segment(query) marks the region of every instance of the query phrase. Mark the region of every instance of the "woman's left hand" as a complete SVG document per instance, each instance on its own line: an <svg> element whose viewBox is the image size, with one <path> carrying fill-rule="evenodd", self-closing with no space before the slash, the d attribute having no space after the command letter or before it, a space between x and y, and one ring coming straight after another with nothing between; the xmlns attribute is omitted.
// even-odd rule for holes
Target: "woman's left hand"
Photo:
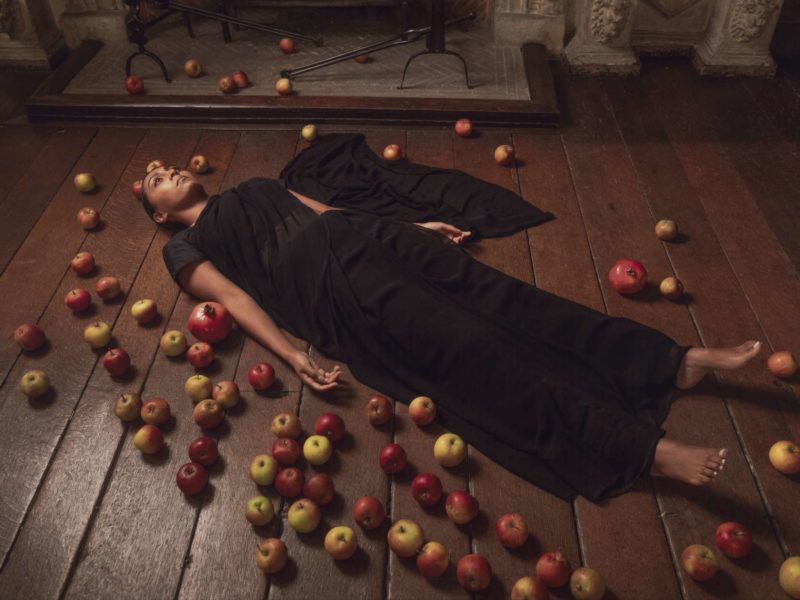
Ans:
<svg viewBox="0 0 800 600"><path fill-rule="evenodd" d="M442 222L427 222L425 223L415 223L418 225L428 228L441 234L448 238L453 242L460 245L472 232L468 231L464 231L450 224Z"/></svg>
<svg viewBox="0 0 800 600"><path fill-rule="evenodd" d="M317 391L325 391L338 385L337 379L341 373L341 366L335 365L331 371L326 371L319 367L315 361L306 353L301 351L297 351L290 357L289 362L302 381Z"/></svg>

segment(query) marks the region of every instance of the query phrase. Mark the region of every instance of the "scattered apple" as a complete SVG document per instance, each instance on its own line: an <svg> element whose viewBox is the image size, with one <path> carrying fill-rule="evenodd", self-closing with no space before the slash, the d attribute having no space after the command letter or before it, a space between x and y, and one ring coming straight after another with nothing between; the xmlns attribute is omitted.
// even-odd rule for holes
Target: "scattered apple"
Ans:
<svg viewBox="0 0 800 600"><path fill-rule="evenodd" d="M100 217L98 212L94 208L88 207L83 207L76 213L76 220L84 230L93 230L99 223ZM94 180L92 179L91 185L94 186Z"/></svg>
<svg viewBox="0 0 800 600"><path fill-rule="evenodd" d="M149 173L153 170L167 166L166 165L165 161L160 159L156 159L149 162L146 168L146 173Z"/></svg>
<svg viewBox="0 0 800 600"><path fill-rule="evenodd" d="M283 466L292 465L299 459L301 452L300 446L296 440L292 438L278 438L273 442L272 449L272 456Z"/></svg>
<svg viewBox="0 0 800 600"><path fill-rule="evenodd" d="M134 181L131 188L132 193L135 199L139 200L141 196L141 192L143 181L142 179L137 179L139 180Z"/></svg>
<svg viewBox="0 0 800 600"><path fill-rule="evenodd" d="M213 388L211 397L218 402L224 409L228 409L232 408L238 404L240 400L240 392L237 384L232 381L220 381L215 384Z"/></svg>
<svg viewBox="0 0 800 600"><path fill-rule="evenodd" d="M380 425L389 421L393 415L393 410L391 402L384 396L378 394L371 397L367 402L365 406L365 412L371 424L376 425Z"/></svg>
<svg viewBox="0 0 800 600"><path fill-rule="evenodd" d="M277 492L283 497L288 498L299 496L302 492L304 485L304 477L302 471L295 467L287 467L280 470L277 474L274 481L274 486Z"/></svg>
<svg viewBox="0 0 800 600"><path fill-rule="evenodd" d="M712 550L706 546L701 544L692 544L684 549L681 554L680 559L681 564L689 576L698 581L705 581L711 579L717 572L719 567L716 556Z"/></svg>
<svg viewBox="0 0 800 600"><path fill-rule="evenodd" d="M276 81L275 88L277 93L282 96L289 96L292 92L292 84L290 79L286 78L281 78Z"/></svg>
<svg viewBox="0 0 800 600"><path fill-rule="evenodd" d="M102 321L95 321L86 327L84 331L84 339L92 348L97 349L104 347L111 341L112 334L110 325Z"/></svg>
<svg viewBox="0 0 800 600"><path fill-rule="evenodd" d="M115 298L121 293L121 287L119 279L113 276L105 276L98 279L95 287L97 295L104 300L110 300Z"/></svg>
<svg viewBox="0 0 800 600"><path fill-rule="evenodd" d="M131 306L130 312L134 319L141 324L145 324L151 322L157 315L157 307L155 303L152 299L148 299L140 299L134 302Z"/></svg>
<svg viewBox="0 0 800 600"><path fill-rule="evenodd" d="M303 496L312 500L320 506L324 506L330 503L333 499L335 495L335 490L333 481L330 475L326 473L317 473L305 481L303 488Z"/></svg>
<svg viewBox="0 0 800 600"><path fill-rule="evenodd" d="M787 593L791 598L800 599L800 556L793 556L786 559L781 565L779 572L779 583L783 591Z"/></svg>
<svg viewBox="0 0 800 600"><path fill-rule="evenodd" d="M517 580L512 587L510 594L510 600L550 600L551 597L548 588L542 580L535 576L526 576Z"/></svg>
<svg viewBox="0 0 800 600"><path fill-rule="evenodd" d="M746 556L752 551L752 537L748 529L743 525L737 522L728 521L719 525L715 534L715 542L717 546L723 554L731 558L741 558Z"/></svg>
<svg viewBox="0 0 800 600"><path fill-rule="evenodd" d="M211 429L217 426L224 419L224 412L220 404L214 400L209 398L201 401L196 405L193 411L193 419L199 427L205 430Z"/></svg>
<svg viewBox="0 0 800 600"><path fill-rule="evenodd" d="M660 282L659 289L662 295L668 299L672 300L676 300L680 299L684 292L684 287L681 281L673 276L670 276L665 278Z"/></svg>
<svg viewBox="0 0 800 600"><path fill-rule="evenodd" d="M171 413L169 405L166 400L157 397L149 399L142 404L140 414L143 421L148 424L155 425L159 425L165 423L170 419Z"/></svg>
<svg viewBox="0 0 800 600"><path fill-rule="evenodd" d="M594 569L587 567L581 567L574 570L570 578L570 592L575 600L600 600L605 593L606 586L603 577Z"/></svg>
<svg viewBox="0 0 800 600"><path fill-rule="evenodd" d="M440 465L447 467L452 467L461 463L467 455L467 449L466 445L461 437L452 433L446 433L439 436L434 444L434 457Z"/></svg>
<svg viewBox="0 0 800 600"><path fill-rule="evenodd" d="M133 440L134 446L144 454L153 454L158 452L164 445L163 433L155 426L150 424L144 424L137 432L134 436Z"/></svg>
<svg viewBox="0 0 800 600"><path fill-rule="evenodd" d="M37 369L25 371L21 379L19 386L21 391L29 398L33 399L38 398L47 393L50 388L50 383L48 375L43 370Z"/></svg>
<svg viewBox="0 0 800 600"><path fill-rule="evenodd" d="M133 75L129 75L125 80L125 88L128 94L135 95L142 94L144 90L144 86L142 80L138 77Z"/></svg>
<svg viewBox="0 0 800 600"><path fill-rule="evenodd" d="M114 409L115 414L122 422L129 422L135 420L140 416L141 404L141 399L139 393L126 393L120 395L115 402Z"/></svg>
<svg viewBox="0 0 800 600"><path fill-rule="evenodd" d="M303 448L303 454L308 463L318 466L326 463L331 457L333 448L329 439L323 435L311 435L305 441ZM282 438L284 439L291 440L291 438Z"/></svg>
<svg viewBox="0 0 800 600"><path fill-rule="evenodd" d="M517 548L523 546L527 540L529 532L523 516L518 513L509 513L498 518L495 524L495 531L501 544L507 548Z"/></svg>
<svg viewBox="0 0 800 600"><path fill-rule="evenodd" d="M458 524L466 524L473 520L479 513L479 503L475 497L465 491L455 491L448 494L445 504L445 509L448 516L452 521Z"/></svg>
<svg viewBox="0 0 800 600"><path fill-rule="evenodd" d="M231 78L235 84L237 88L244 89L250 85L250 81L246 73L240 70L241 71L235 71L231 76Z"/></svg>
<svg viewBox="0 0 800 600"><path fill-rule="evenodd" d="M187 323L187 328L191 334L199 340L213 344L221 341L227 337L232 329L233 319L229 311L221 304L217 302L209 301L198 304L193 308Z"/></svg>
<svg viewBox="0 0 800 600"><path fill-rule="evenodd" d="M355 55L354 59L356 62L361 64L365 63L369 61L369 56L370 55L366 54Z"/></svg>
<svg viewBox="0 0 800 600"><path fill-rule="evenodd" d="M190 166L193 172L199 174L206 173L209 169L209 162L205 156L201 155L194 155L190 160Z"/></svg>
<svg viewBox="0 0 800 600"><path fill-rule="evenodd" d="M447 569L449 562L449 554L447 550L441 543L434 541L429 541L423 545L416 558L416 565L421 574L427 577L440 577Z"/></svg>
<svg viewBox="0 0 800 600"><path fill-rule="evenodd" d="M200 62L196 59L190 59L185 62L184 67L185 72L189 77L194 78L199 77L202 73L202 66Z"/></svg>
<svg viewBox="0 0 800 600"><path fill-rule="evenodd" d="M302 431L300 419L295 414L289 413L281 413L273 419L271 426L271 431L278 437L284 437L297 438Z"/></svg>
<svg viewBox="0 0 800 600"><path fill-rule="evenodd" d="M355 501L353 509L353 518L356 523L363 528L369 530L375 529L381 526L385 518L385 510L383 505L379 499L373 496L362 496Z"/></svg>
<svg viewBox="0 0 800 600"><path fill-rule="evenodd" d="M548 586L555 588L565 585L569 580L572 570L571 566L567 558L560 551L548 551L538 558L535 568L535 575Z"/></svg>
<svg viewBox="0 0 800 600"><path fill-rule="evenodd" d="M387 533L387 541L391 550L401 557L409 557L415 555L423 545L424 541L424 534L422 529L416 522L406 519L398 519L390 528Z"/></svg>
<svg viewBox="0 0 800 600"><path fill-rule="evenodd" d="M213 388L212 381L207 376L200 374L196 374L187 378L184 387L184 391L191 400L196 403L209 398L213 398L212 392Z"/></svg>
<svg viewBox="0 0 800 600"><path fill-rule="evenodd" d="M326 437L332 442L337 442L343 437L345 430L345 426L344 422L340 416L334 413L325 413L319 417L315 423L315 433Z"/></svg>
<svg viewBox="0 0 800 600"><path fill-rule="evenodd" d="M280 538L267 538L260 542L257 549L256 560L259 567L264 573L271 574L278 572L283 569L287 562L288 558L288 552L285 544Z"/></svg>
<svg viewBox="0 0 800 600"><path fill-rule="evenodd" d="M657 222L655 226L655 233L659 239L666 241L674 239L677 235L677 225L673 220L663 219Z"/></svg>
<svg viewBox="0 0 800 600"><path fill-rule="evenodd" d="M201 436L192 441L188 448L188 454L191 461L198 463L204 466L210 466L216 462L219 457L218 445L216 440L207 436Z"/></svg>
<svg viewBox="0 0 800 600"><path fill-rule="evenodd" d="M358 546L356 535L352 529L346 526L336 526L329 530L326 535L324 541L324 547L327 553L335 560L345 560L351 557L355 552Z"/></svg>
<svg viewBox="0 0 800 600"><path fill-rule="evenodd" d="M785 378L791 377L797 370L797 364L791 352L787 351L777 351L770 355L767 361L768 368L772 374L778 377Z"/></svg>
<svg viewBox="0 0 800 600"><path fill-rule="evenodd" d="M70 266L74 272L80 275L85 275L90 273L95 268L95 260L92 253L83 251L85 252L79 252L71 261Z"/></svg>
<svg viewBox="0 0 800 600"><path fill-rule="evenodd" d="M67 293L65 297L65 304L75 312L79 312L88 308L91 304L91 296L87 290L80 288L76 288Z"/></svg>
<svg viewBox="0 0 800 600"><path fill-rule="evenodd" d="M273 457L268 454L259 454L252 459L249 470L250 475L254 482L258 485L264 486L271 485L274 481L279 468L278 462Z"/></svg>
<svg viewBox="0 0 800 600"><path fill-rule="evenodd" d="M467 554L460 559L457 565L456 572L458 582L466 591L482 591L488 587L492 578L492 570L489 562L484 556L477 554Z"/></svg>
<svg viewBox="0 0 800 600"><path fill-rule="evenodd" d="M286 54L291 54L294 52L295 48L294 42L292 38L282 38L279 42L279 47L282 52Z"/></svg>
<svg viewBox="0 0 800 600"><path fill-rule="evenodd" d="M455 132L458 136L463 137L469 137L472 132L472 123L470 119L466 118L461 118L456 121L455 126Z"/></svg>
<svg viewBox="0 0 800 600"><path fill-rule="evenodd" d="M208 482L208 475L203 465L195 462L190 462L182 465L179 469L176 476L176 481L179 488L185 495L193 495L202 491L206 486Z"/></svg>
<svg viewBox="0 0 800 600"><path fill-rule="evenodd" d="M419 473L413 479L411 485L412 496L421 506L433 506L439 501L443 493L441 480L434 473Z"/></svg>
<svg viewBox="0 0 800 600"><path fill-rule="evenodd" d="M274 507L270 499L262 495L250 498L247 503L245 514L247 520L252 524L257 526L261 526L265 525L271 521L275 515Z"/></svg>
<svg viewBox="0 0 800 600"><path fill-rule="evenodd" d="M45 336L43 331L38 325L31 323L25 323L20 325L15 329L14 336L15 343L24 350L29 351L33 351L41 347L45 340Z"/></svg>
<svg viewBox="0 0 800 600"><path fill-rule="evenodd" d="M315 530L319 525L321 518L321 512L319 506L314 502L307 498L303 498L292 503L289 508L287 514L287 520L290 526L296 531L303 533L309 533Z"/></svg>
<svg viewBox="0 0 800 600"><path fill-rule="evenodd" d="M316 125L312 124L308 124L303 127L301 131L301 134L304 140L310 142L316 139L318 133Z"/></svg>
<svg viewBox="0 0 800 600"><path fill-rule="evenodd" d="M401 147L397 144L389 144L384 148L383 153L383 158L389 162L393 162L398 161L401 157Z"/></svg>
<svg viewBox="0 0 800 600"><path fill-rule="evenodd" d="M496 163L503 166L513 165L515 158L515 150L513 146L503 144L497 147L494 152L494 158Z"/></svg>
<svg viewBox="0 0 800 600"><path fill-rule="evenodd" d="M388 474L398 473L404 469L407 463L407 457L405 451L400 445L393 443L389 443L382 448L379 454L379 463L384 472Z"/></svg>
<svg viewBox="0 0 800 600"><path fill-rule="evenodd" d="M263 362L252 365L248 371L247 378L253 389L259 391L268 389L274 383L275 377L275 372L273 367L268 363Z"/></svg>
<svg viewBox="0 0 800 600"><path fill-rule="evenodd" d="M784 474L791 475L800 473L800 447L792 441L788 440L783 440L773 444L769 451L769 460L775 469Z"/></svg>
<svg viewBox="0 0 800 600"><path fill-rule="evenodd" d="M633 294L639 291L646 285L647 279L647 272L644 266L638 261L626 258L621 258L612 266L608 273L608 279L614 289L621 294Z"/></svg>
<svg viewBox="0 0 800 600"><path fill-rule="evenodd" d="M124 375L132 364L129 355L123 348L112 348L105 353L102 360L103 365L110 375L117 377Z"/></svg>
<svg viewBox="0 0 800 600"><path fill-rule="evenodd" d="M163 334L160 339L160 347L166 356L175 357L183 355L187 347L187 341L185 336L181 331L175 330L170 330Z"/></svg>
<svg viewBox="0 0 800 600"><path fill-rule="evenodd" d="M427 425L435 419L436 413L436 409L433 400L426 396L420 396L413 399L409 405L409 415L412 421L416 423L419 426Z"/></svg>
<svg viewBox="0 0 800 600"><path fill-rule="evenodd" d="M224 76L218 80L218 87L223 93L228 94L235 92L237 88L236 84L232 78L228 76Z"/></svg>
<svg viewBox="0 0 800 600"><path fill-rule="evenodd" d="M186 352L187 361L196 368L202 368L206 367L212 363L214 359L214 354L211 345L206 342L197 342L189 347Z"/></svg>

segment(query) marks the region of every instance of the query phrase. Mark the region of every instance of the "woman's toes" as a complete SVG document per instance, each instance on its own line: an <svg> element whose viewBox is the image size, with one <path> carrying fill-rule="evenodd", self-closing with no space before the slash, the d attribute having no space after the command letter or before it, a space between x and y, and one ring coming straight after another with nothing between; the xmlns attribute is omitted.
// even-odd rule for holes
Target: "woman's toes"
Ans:
<svg viewBox="0 0 800 600"><path fill-rule="evenodd" d="M727 448L723 448L719 450L718 455L723 458L726 458L728 454L728 450Z"/></svg>

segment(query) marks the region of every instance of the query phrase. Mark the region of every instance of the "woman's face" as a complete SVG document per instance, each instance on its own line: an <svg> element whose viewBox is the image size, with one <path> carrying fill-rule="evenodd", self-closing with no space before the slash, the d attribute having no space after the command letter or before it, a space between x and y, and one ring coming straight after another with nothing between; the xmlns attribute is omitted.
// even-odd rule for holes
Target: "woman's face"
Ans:
<svg viewBox="0 0 800 600"><path fill-rule="evenodd" d="M143 181L143 187L148 199L155 208L153 217L157 222L164 223L169 215L191 207L201 200L206 197L202 184L196 180L190 171L181 171L173 166L156 168L146 175Z"/></svg>

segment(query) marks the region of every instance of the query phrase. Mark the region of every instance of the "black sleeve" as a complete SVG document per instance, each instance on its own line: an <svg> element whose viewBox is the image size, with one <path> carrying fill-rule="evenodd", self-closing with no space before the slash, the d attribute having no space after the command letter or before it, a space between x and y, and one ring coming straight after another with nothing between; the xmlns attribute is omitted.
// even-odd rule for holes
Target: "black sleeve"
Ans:
<svg viewBox="0 0 800 600"><path fill-rule="evenodd" d="M193 262L207 260L203 252L192 243L187 229L177 233L163 246L162 253L166 267L174 281L180 285L178 278L179 273L183 267Z"/></svg>

